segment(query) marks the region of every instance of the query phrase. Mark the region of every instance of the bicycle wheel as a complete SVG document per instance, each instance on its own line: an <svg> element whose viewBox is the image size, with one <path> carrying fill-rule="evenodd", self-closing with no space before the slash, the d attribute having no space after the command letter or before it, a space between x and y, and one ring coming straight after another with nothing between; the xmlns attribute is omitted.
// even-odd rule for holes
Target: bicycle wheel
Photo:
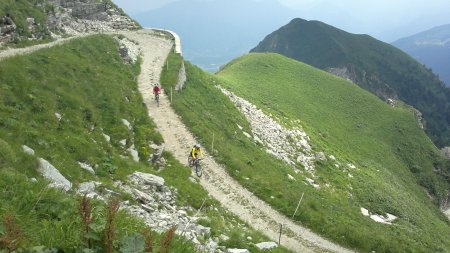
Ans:
<svg viewBox="0 0 450 253"><path fill-rule="evenodd" d="M158 93L155 95L156 97L157 106L159 106L159 102L160 98L159 99L159 94Z"/></svg>
<svg viewBox="0 0 450 253"><path fill-rule="evenodd" d="M196 173L197 176L200 177L202 176L202 169L200 164L201 163L197 161L195 165Z"/></svg>

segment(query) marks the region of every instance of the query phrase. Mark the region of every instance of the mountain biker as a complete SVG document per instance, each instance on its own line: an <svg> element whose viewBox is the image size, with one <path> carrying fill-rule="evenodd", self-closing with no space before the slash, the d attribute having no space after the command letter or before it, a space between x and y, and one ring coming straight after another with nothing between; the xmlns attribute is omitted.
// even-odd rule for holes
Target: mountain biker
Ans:
<svg viewBox="0 0 450 253"><path fill-rule="evenodd" d="M202 150L200 144L195 144L197 145L194 145L191 151L190 156L191 156L193 161L192 164L194 163L196 159L201 158L203 158Z"/></svg>
<svg viewBox="0 0 450 253"><path fill-rule="evenodd" d="M153 89L153 94L155 94L155 99L157 99L157 97L161 91L161 89L157 83L155 83Z"/></svg>

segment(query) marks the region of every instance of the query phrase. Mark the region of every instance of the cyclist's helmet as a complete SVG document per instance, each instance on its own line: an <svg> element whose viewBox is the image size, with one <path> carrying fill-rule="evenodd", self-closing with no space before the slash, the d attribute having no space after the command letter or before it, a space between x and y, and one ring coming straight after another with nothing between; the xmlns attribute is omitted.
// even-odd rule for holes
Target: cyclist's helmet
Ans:
<svg viewBox="0 0 450 253"><path fill-rule="evenodd" d="M195 146L196 148L200 148L200 144L197 143Z"/></svg>

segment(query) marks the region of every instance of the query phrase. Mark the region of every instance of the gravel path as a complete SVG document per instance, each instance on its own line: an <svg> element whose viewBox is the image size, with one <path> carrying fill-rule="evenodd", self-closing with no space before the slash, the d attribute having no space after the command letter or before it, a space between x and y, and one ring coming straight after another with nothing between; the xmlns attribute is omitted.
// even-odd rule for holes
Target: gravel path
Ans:
<svg viewBox="0 0 450 253"><path fill-rule="evenodd" d="M248 191L227 174L224 168L218 164L205 152L205 158L204 162L205 174L200 181L203 187L226 208L256 229L264 233L273 241L278 241L280 223L283 224L283 234L281 238L281 245L295 252L352 252L323 238L296 224L282 215ZM131 39L138 42L143 52L143 61L139 78L139 87L150 115L158 127L165 141L166 147L183 164L187 164L187 154L192 145L196 142L193 136L183 124L179 117L170 106L169 97L161 95L160 104L158 108L152 96L152 84L159 81L160 71L172 45L169 41L151 36L147 31L126 34Z"/></svg>
<svg viewBox="0 0 450 253"><path fill-rule="evenodd" d="M218 164L205 152L204 168L205 172L200 182L204 188L226 208L256 229L268 236L272 241L278 241L280 223L283 224L283 234L281 238L281 245L295 252L352 252L317 235L305 228L296 224L282 215L248 191L227 174L224 168ZM167 150L173 153L176 158L183 164L187 164L187 154L191 146L196 142L193 136L183 124L179 117L170 106L169 100L166 95L161 95L160 107L157 107L152 94L152 84L159 81L160 73L166 58L172 46L172 41L153 36L151 31L145 30L134 32L122 32L129 38L139 43L143 53L143 62L141 68L141 73L138 79L140 91L148 110L149 114L157 125L165 141ZM76 37L72 37L45 44L19 49L0 51L0 61L4 58L33 52L43 48L47 48L64 43Z"/></svg>
<svg viewBox="0 0 450 253"><path fill-rule="evenodd" d="M73 39L92 35L94 34L82 34L84 35L80 35L61 39L56 40L49 43L36 45L28 47L22 48L18 48L3 50L0 51L0 61L6 58L18 55L22 55L31 53L38 50L46 48L50 48L54 46L63 44Z"/></svg>

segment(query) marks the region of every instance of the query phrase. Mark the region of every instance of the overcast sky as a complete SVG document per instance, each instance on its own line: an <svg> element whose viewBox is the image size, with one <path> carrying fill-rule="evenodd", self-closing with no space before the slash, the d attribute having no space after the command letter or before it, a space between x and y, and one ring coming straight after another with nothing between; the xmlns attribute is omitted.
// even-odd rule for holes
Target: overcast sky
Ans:
<svg viewBox="0 0 450 253"><path fill-rule="evenodd" d="M297 11L299 18L319 20L353 33L362 33L369 34L381 40L388 42L429 29L435 26L446 24L450 24L450 0L337 0L277 0L281 3ZM131 15L148 10L158 8L166 4L178 0L112 0ZM255 5L259 1L255 0Z"/></svg>

